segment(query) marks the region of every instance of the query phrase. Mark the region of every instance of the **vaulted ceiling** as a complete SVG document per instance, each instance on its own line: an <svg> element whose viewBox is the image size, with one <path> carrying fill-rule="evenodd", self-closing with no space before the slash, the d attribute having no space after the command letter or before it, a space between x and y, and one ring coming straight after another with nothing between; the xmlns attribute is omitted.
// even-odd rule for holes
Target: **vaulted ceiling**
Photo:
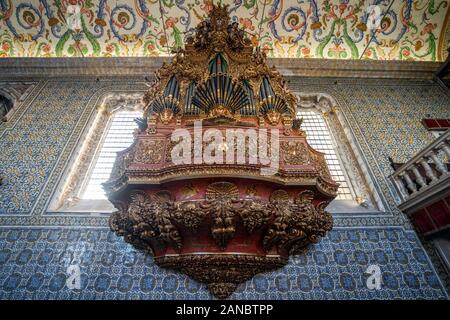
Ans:
<svg viewBox="0 0 450 320"><path fill-rule="evenodd" d="M448 44L448 23L450 12L450 0L221 0L215 2L228 3L231 17L243 26L255 45L259 42L267 51L268 57L399 60L442 61ZM181 46L185 38L211 8L211 1L203 0L10 0L0 0L0 57L21 57L160 56L167 55L169 48ZM163 21L159 9L161 4L163 11ZM81 18L77 18L78 6Z"/></svg>

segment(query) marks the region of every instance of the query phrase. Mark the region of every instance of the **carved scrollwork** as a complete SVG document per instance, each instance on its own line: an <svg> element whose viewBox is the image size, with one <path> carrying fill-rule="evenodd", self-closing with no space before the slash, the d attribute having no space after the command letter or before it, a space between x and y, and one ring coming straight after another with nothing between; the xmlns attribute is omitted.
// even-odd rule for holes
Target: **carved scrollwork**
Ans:
<svg viewBox="0 0 450 320"><path fill-rule="evenodd" d="M275 218L263 239L263 246L267 252L274 246L278 246L278 248L287 252L301 248L308 244L317 242L320 236L324 236L326 232L331 230L332 226L332 218L330 214L324 211L322 206L317 208L312 204L313 195L309 189L301 193L295 202L288 199L278 198L275 197L271 199L270 208L274 212Z"/></svg>
<svg viewBox="0 0 450 320"><path fill-rule="evenodd" d="M208 213L198 202L187 201L185 202L177 203L175 209L171 215L173 219L187 228L193 230L197 229L204 220Z"/></svg>
<svg viewBox="0 0 450 320"><path fill-rule="evenodd" d="M191 201L175 202L168 191L161 191L150 197L145 192L135 191L130 194L131 201L128 206L122 205L120 210L111 217L111 228L121 235L126 235L132 243L143 244L154 238L179 250L182 246L182 240L179 232L172 222L176 222L191 230L197 229L205 220L208 215L212 218L211 227L211 235L223 251L236 232L236 216L240 217L242 224L247 232L251 233L267 225L268 229L263 237L262 244L265 250L269 251L274 247L289 251L291 246L301 247L308 243L315 242L328 231L332 228L332 216L323 210L329 202L321 202L315 207L312 202L315 194L310 190L306 190L300 193L294 201L289 198L289 194L285 190L279 189L274 191L270 198L270 202L244 200L238 201L238 189L234 184L226 182L216 182L207 187L206 198L203 202Z"/></svg>
<svg viewBox="0 0 450 320"><path fill-rule="evenodd" d="M259 230L264 230L260 239L262 247L274 257L239 255L203 255L199 257L195 255L183 255L175 257L159 256L155 259L159 265L176 269L191 276L197 280L208 284L209 289L221 299L233 292L238 284L249 279L257 273L274 269L286 263L288 254L302 253L307 244L317 242L319 238L332 228L332 219L330 214L324 211L327 201L314 205L314 191L304 190L293 199L285 189L278 189L273 191L267 202L258 199L240 198L238 188L231 182L214 182L205 189L205 199L189 200L177 202L169 191L161 190L150 196L142 191L131 191L129 203L117 202L113 204L120 210L112 215L110 221L111 228L118 234L124 236L125 240L149 253L153 253L152 240L157 240L164 246L169 246L177 250L182 249L183 240L178 229L182 227L195 231L202 225L210 227L210 235L220 249L225 250L229 242L235 235L239 222L249 234Z"/></svg>
<svg viewBox="0 0 450 320"><path fill-rule="evenodd" d="M120 201L114 201L113 203L118 210L112 214L109 220L110 228L119 235L124 237L124 240L138 248L152 255L153 255L153 250L147 241L156 235L152 227L145 224L144 219L141 215L145 214L145 208L148 204L146 194L142 192L136 192L133 196L132 206Z"/></svg>
<svg viewBox="0 0 450 320"><path fill-rule="evenodd" d="M123 174L126 168L131 161L134 155L133 153L118 153L118 154L115 160L115 164L114 165L110 176L110 180L114 180L120 178Z"/></svg>
<svg viewBox="0 0 450 320"><path fill-rule="evenodd" d="M163 151L164 145L163 141L153 140L144 140L140 141L136 149L137 150L134 157L134 161L140 163L155 164L160 163L164 155Z"/></svg>
<svg viewBox="0 0 450 320"><path fill-rule="evenodd" d="M206 191L206 200L209 200L202 208L207 209L213 218L213 224L211 228L211 232L219 247L223 250L225 249L229 241L234 235L236 230L235 227L234 218L237 211L233 204L237 199L239 192L237 188L234 184L227 182L219 182L209 185Z"/></svg>
<svg viewBox="0 0 450 320"><path fill-rule="evenodd" d="M185 79L191 81L199 82L206 78L209 74L203 69L193 63L187 59L183 51L179 51L174 57L171 64L163 63L162 67L157 71L156 75L158 79L164 79L176 74L179 79L181 80ZM158 90L160 91L163 86L159 85Z"/></svg>
<svg viewBox="0 0 450 320"><path fill-rule="evenodd" d="M155 80L152 80L148 86L149 89L146 91L142 99L145 106L144 109L145 111L152 100L158 95L161 88L161 84L158 80L154 79Z"/></svg>
<svg viewBox="0 0 450 320"><path fill-rule="evenodd" d="M208 18L200 22L193 32L186 40L185 49L177 49L171 63L163 63L162 67L156 72L157 83L151 83L150 88L143 98L148 112L149 105L168 94L171 99L176 95L177 102L185 102L193 98L187 89L191 83L195 86L195 92L200 91L200 98L204 99L217 92L221 92L222 96L218 99L214 99L215 104L210 104L207 110L223 113L230 113L225 119L233 119L236 115L230 106L236 105L230 101L223 103L222 99L236 101L247 101L253 96L259 104L263 104L271 110L270 115L281 113L289 115L294 118L296 111L295 106L297 99L295 95L289 91L283 78L276 68L267 64L266 54L258 48L254 50L251 42L245 34L245 29L239 26L239 22L232 22L227 11L227 6L213 5ZM226 64L226 72L219 74L211 74L208 69L211 58L218 54L222 55ZM260 98L259 89L263 78L267 78L274 93L273 99L270 103ZM169 85L173 76L182 90L173 90L175 86ZM188 104L180 104L180 117L191 114L182 109ZM223 87L216 88L219 78L228 79L229 85L226 80ZM257 115L255 105L252 101L250 107L253 111L253 115ZM249 92L240 86L245 82L248 86ZM241 102L237 104L242 108L246 105ZM272 110L273 105L277 105L276 110ZM208 79L213 75L213 79ZM168 88L173 91L168 92ZM229 90L234 94L229 94Z"/></svg>
<svg viewBox="0 0 450 320"><path fill-rule="evenodd" d="M305 190L301 192L300 192L297 197L296 199L296 203L310 204L314 198L314 192L311 190Z"/></svg>
<svg viewBox="0 0 450 320"><path fill-rule="evenodd" d="M331 175L330 173L324 157L324 154L315 150L311 149L310 157L321 177L326 178L324 179L333 180L331 179Z"/></svg>
<svg viewBox="0 0 450 320"><path fill-rule="evenodd" d="M283 246L288 239L289 235L290 227L292 223L293 214L290 207L289 200L271 200L270 208L273 213L275 218L263 239L263 246L266 251L268 251L274 246L280 245Z"/></svg>
<svg viewBox="0 0 450 320"><path fill-rule="evenodd" d="M181 249L182 245L182 239L178 230L172 223L171 218L171 213L174 209L174 202L163 202L161 203L155 203L153 207L154 208L155 216L156 217L155 221L157 225L157 229L159 232L158 239L168 245L172 245L177 250Z"/></svg>
<svg viewBox="0 0 450 320"><path fill-rule="evenodd" d="M207 284L210 291L217 297L221 299L227 298L236 288L241 283L250 279L258 273L270 271L281 267L287 263L287 259L279 256L269 257L265 256L226 254L228 255L191 255L171 257L159 257L155 259L156 263L162 267L174 269L190 276L197 281Z"/></svg>
<svg viewBox="0 0 450 320"><path fill-rule="evenodd" d="M267 223L271 216L272 216L272 212L270 210L267 205L258 201L246 201L239 211L239 214L242 220L244 226L247 232L251 233L260 228Z"/></svg>
<svg viewBox="0 0 450 320"><path fill-rule="evenodd" d="M287 191L286 191L282 189L277 189L271 193L270 198L269 197L270 202L285 202L289 201L290 197Z"/></svg>
<svg viewBox="0 0 450 320"><path fill-rule="evenodd" d="M230 23L230 17L228 13L228 5L218 5L210 16L210 19L200 22L196 28L194 37L187 37L187 48L193 47L192 48L197 51L214 50L220 51L224 48L236 53L251 47L251 41L245 37L245 33L239 26L237 22Z"/></svg>
<svg viewBox="0 0 450 320"><path fill-rule="evenodd" d="M309 163L309 152L303 142L295 141L283 141L281 144L281 152L283 159L284 163L288 165L300 165Z"/></svg>
<svg viewBox="0 0 450 320"><path fill-rule="evenodd" d="M138 246L151 247L149 241L152 239L156 239L167 245L173 246L176 250L182 248L182 240L179 232L170 220L170 213L173 209L174 204L170 201L162 201L156 197L152 199L143 191L136 190L130 193L130 202L128 206L122 206L120 210L113 214L110 219L110 225L112 229L120 235L126 235L125 240L133 244L137 244Z"/></svg>

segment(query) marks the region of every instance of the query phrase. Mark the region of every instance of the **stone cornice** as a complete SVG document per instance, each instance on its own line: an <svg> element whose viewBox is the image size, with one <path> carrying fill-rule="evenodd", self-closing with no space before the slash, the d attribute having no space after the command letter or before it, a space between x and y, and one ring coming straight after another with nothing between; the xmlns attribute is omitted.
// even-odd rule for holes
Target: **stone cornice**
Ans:
<svg viewBox="0 0 450 320"><path fill-rule="evenodd" d="M16 78L39 79L50 77L86 76L95 77L125 76L142 77L151 75L164 61L168 61L169 57L121 57L119 58L0 58L0 79L11 79ZM275 65L284 76L293 76L355 78L382 78L405 79L433 79L433 74L439 67L441 63L429 62L392 61L358 60L301 59L286 59L269 59L269 65Z"/></svg>

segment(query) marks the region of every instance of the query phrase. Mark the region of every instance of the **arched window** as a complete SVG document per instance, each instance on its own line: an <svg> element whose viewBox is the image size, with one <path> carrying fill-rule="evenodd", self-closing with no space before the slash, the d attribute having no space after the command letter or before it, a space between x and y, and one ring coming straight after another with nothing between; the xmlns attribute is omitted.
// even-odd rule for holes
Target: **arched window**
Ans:
<svg viewBox="0 0 450 320"><path fill-rule="evenodd" d="M106 181L107 181L111 173L116 156L118 151L122 151L131 145L133 141L133 131L138 127L134 121L135 118L142 116L142 112L126 110L120 110L112 114L110 122L100 143L97 149L97 153L92 164L86 180L80 194L82 199L107 199L101 184Z"/></svg>
<svg viewBox="0 0 450 320"><path fill-rule="evenodd" d="M101 184L109 179L118 151L122 151L132 144L134 130L138 127L134 120L142 115L141 94L117 94L107 96L98 110L94 118L90 121L78 147L73 156L54 194L48 210L52 212L113 212L113 206L107 199Z"/></svg>
<svg viewBox="0 0 450 320"><path fill-rule="evenodd" d="M325 158L330 172L334 180L340 184L337 197L329 206L330 212L355 213L361 213L382 211L384 207L382 201L370 179L367 168L358 152L354 139L349 139L350 133L343 123L342 115L332 97L323 93L316 94L310 93L308 94L298 94L299 99L298 112L297 117L303 118L302 129L307 133L307 140L310 145L317 150L325 153Z"/></svg>
<svg viewBox="0 0 450 320"><path fill-rule="evenodd" d="M307 134L307 141L313 148L324 153L329 170L332 177L340 186L339 186L337 199L343 199L350 200L356 198L348 182L348 179L341 165L341 161L336 153L331 133L322 115L315 109L309 108L311 109L300 109L297 114L297 117L302 118L302 128Z"/></svg>

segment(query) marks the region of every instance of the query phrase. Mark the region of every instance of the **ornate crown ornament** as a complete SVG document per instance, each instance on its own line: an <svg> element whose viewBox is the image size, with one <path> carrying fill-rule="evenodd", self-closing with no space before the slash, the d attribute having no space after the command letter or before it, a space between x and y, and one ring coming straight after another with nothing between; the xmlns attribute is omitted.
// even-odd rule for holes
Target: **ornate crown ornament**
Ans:
<svg viewBox="0 0 450 320"><path fill-rule="evenodd" d="M177 270L207 285L210 291L218 298L226 298L242 283L259 273L269 271L286 265L290 254L302 254L310 243L315 243L332 228L332 217L324 209L336 195L338 186L331 178L323 154L310 147L301 128L301 120L296 119L296 100L278 71L267 65L265 53L252 47L244 32L236 22L230 22L227 6L213 6L208 18L198 24L193 36L187 38L185 49L178 49L170 64L163 64L144 97L145 107L143 118L136 119L139 127L136 133L134 143L124 151L119 152L110 178L104 185L109 199L118 210L110 218L111 229L137 248L151 254L159 266ZM202 152L212 147L207 138L212 129L226 137L227 130L249 134L238 140L221 140L211 153L214 157L242 152L245 161L202 161ZM178 129L192 137L183 148L184 161L176 161L179 146L173 136ZM261 173L266 165L262 159L276 159L277 169L269 175ZM251 161L252 153L259 153L264 141L268 142L267 153L257 161Z"/></svg>

